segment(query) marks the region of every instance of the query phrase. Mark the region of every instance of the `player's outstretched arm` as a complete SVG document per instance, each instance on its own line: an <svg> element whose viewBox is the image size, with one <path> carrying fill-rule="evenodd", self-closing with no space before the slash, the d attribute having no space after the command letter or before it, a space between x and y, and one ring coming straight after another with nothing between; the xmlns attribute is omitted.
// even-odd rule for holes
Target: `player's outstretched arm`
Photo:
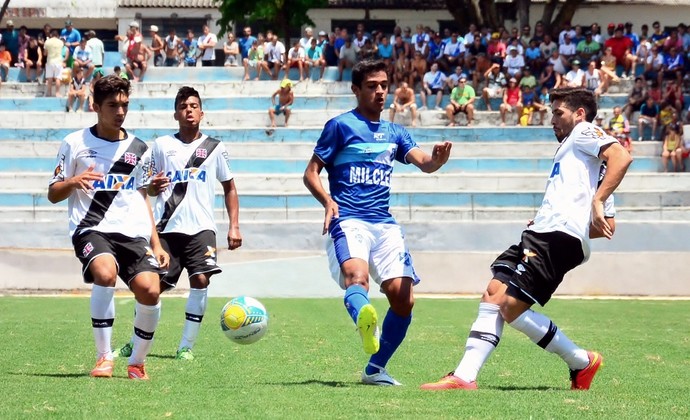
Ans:
<svg viewBox="0 0 690 420"><path fill-rule="evenodd" d="M51 203L58 203L68 198L74 190L78 190L88 191L93 189L93 181L102 180L104 177L102 173L94 171L94 167L93 165L81 174L64 180L56 182L49 186L48 194L48 198Z"/></svg>
<svg viewBox="0 0 690 420"><path fill-rule="evenodd" d="M337 204L328 193L324 189L321 181L320 174L325 164L315 155L313 155L306 167L303 177L303 182L312 195L322 204L325 210L324 222L322 234L326 234L330 225L331 219L339 217L339 209Z"/></svg>
<svg viewBox="0 0 690 420"><path fill-rule="evenodd" d="M604 203L619 185L628 169L633 159L629 152L619 143L615 142L603 147L599 155L599 158L607 162L607 168L606 173L599 187L595 193L592 203L592 213L591 227L596 231L601 231L606 239L611 239L613 232L606 220L604 213Z"/></svg>
<svg viewBox="0 0 690 420"><path fill-rule="evenodd" d="M434 145L431 156L419 148L412 149L406 157L409 162L413 164L426 173L433 173L446 163L449 159L452 146L451 142L447 141Z"/></svg>
<svg viewBox="0 0 690 420"><path fill-rule="evenodd" d="M224 191L224 199L229 221L229 228L227 236L228 247L231 251L242 246L242 236L240 232L239 221L239 200L237 190L233 179L221 183Z"/></svg>

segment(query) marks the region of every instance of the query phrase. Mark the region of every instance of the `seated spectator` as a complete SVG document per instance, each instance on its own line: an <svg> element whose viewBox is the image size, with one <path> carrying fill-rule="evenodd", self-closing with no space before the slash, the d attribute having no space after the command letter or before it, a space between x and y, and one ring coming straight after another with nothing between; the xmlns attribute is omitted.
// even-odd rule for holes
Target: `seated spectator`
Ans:
<svg viewBox="0 0 690 420"><path fill-rule="evenodd" d="M586 89L594 93L596 100L598 101L601 95L606 92L608 87L606 83L606 79L597 68L597 63L595 60L591 60L588 65L588 69L584 72L585 74L584 81L584 85Z"/></svg>
<svg viewBox="0 0 690 420"><path fill-rule="evenodd" d="M0 42L0 81L6 82L9 72L10 66L12 61L12 57L10 53L7 49L5 44L2 42Z"/></svg>
<svg viewBox="0 0 690 420"><path fill-rule="evenodd" d="M76 98L78 100L78 104L75 112L82 112L85 101L88 95L88 87L84 73L83 68L78 66L74 66L74 74L68 90L66 108L65 106L65 111L69 113L73 110L73 104Z"/></svg>
<svg viewBox="0 0 690 420"><path fill-rule="evenodd" d="M339 72L338 81L342 81L344 69L351 69L357 62L357 54L359 50L354 44L353 46L352 40L348 37L345 41L344 45L341 48L339 54L339 59L338 70Z"/></svg>
<svg viewBox="0 0 690 420"><path fill-rule="evenodd" d="M552 57L554 51L558 51L558 44L555 42L553 42L551 36L548 34L544 34L543 39L539 45L539 47L542 53L542 57L545 59Z"/></svg>
<svg viewBox="0 0 690 420"><path fill-rule="evenodd" d="M537 74L543 69L545 61L535 39L531 39L525 51L525 64L531 68Z"/></svg>
<svg viewBox="0 0 690 420"><path fill-rule="evenodd" d="M245 70L244 75L244 80L246 81L250 79L250 68L256 69L256 75L254 80L259 80L264 69L268 73L270 73L270 69L264 59L263 47L262 47L257 39L253 39L247 58L243 58L243 65Z"/></svg>
<svg viewBox="0 0 690 420"><path fill-rule="evenodd" d="M560 44L558 50L560 55L565 62L567 62L574 58L576 53L576 45L571 41L571 37L566 34L564 38L564 42Z"/></svg>
<svg viewBox="0 0 690 420"><path fill-rule="evenodd" d="M679 121L678 114L674 109L672 116L672 120L665 128L663 132L662 164L664 172L668 172L668 160L671 159L672 169L675 173L683 170L683 147L682 143L683 135L683 124Z"/></svg>
<svg viewBox="0 0 690 420"><path fill-rule="evenodd" d="M523 106L521 112L519 116L519 125L524 127L532 125L532 121L535 108L533 102L533 97L527 99L523 99Z"/></svg>
<svg viewBox="0 0 690 420"><path fill-rule="evenodd" d="M27 82L35 82L40 83L40 78L43 71L43 57L42 50L39 46L36 37L31 37L24 56L24 66L26 73Z"/></svg>
<svg viewBox="0 0 690 420"><path fill-rule="evenodd" d="M448 126L456 126L455 115L462 112L466 114L468 122L466 126L470 127L473 123L475 92L472 86L467 83L467 78L464 76L459 79L459 84L451 91L450 98L450 103L446 106L445 111L447 117L449 121Z"/></svg>
<svg viewBox="0 0 690 420"><path fill-rule="evenodd" d="M299 40L297 40L293 43L293 47L288 50L287 55L287 62L285 68L285 78L289 78L289 72L291 68L297 68L299 75L299 80L300 82L304 80L304 76L306 53L304 49L303 49Z"/></svg>
<svg viewBox="0 0 690 420"><path fill-rule="evenodd" d="M378 49L377 45L373 44L372 39L366 38L358 54L358 60L370 60L378 58Z"/></svg>
<svg viewBox="0 0 690 420"><path fill-rule="evenodd" d="M335 46L336 37L335 33L331 32L328 37L328 39L321 44L322 51L322 55L326 62L326 66L331 66L333 67L338 66L339 56L339 50Z"/></svg>
<svg viewBox="0 0 690 420"><path fill-rule="evenodd" d="M641 106L638 121L638 141L644 141L644 127L648 125L651 126L651 140L655 140L655 134L656 132L659 114L659 106L650 95L648 96L645 102Z"/></svg>
<svg viewBox="0 0 690 420"><path fill-rule="evenodd" d="M500 34L497 32L493 32L491 36L489 43L487 47L487 55L491 60L492 62L496 62L502 65L507 53L507 47L505 43L500 38Z"/></svg>
<svg viewBox="0 0 690 420"><path fill-rule="evenodd" d="M533 106L535 111L539 116L539 120L538 125L544 125L547 113L550 105L549 97L549 93L548 88L542 87L540 91L534 95Z"/></svg>
<svg viewBox="0 0 690 420"><path fill-rule="evenodd" d="M465 46L461 39L459 39L457 31L453 31L451 35L451 40L445 46L443 50L442 55L438 61L437 61L442 72L447 72L459 65L462 66L464 62L465 50L466 52Z"/></svg>
<svg viewBox="0 0 690 420"><path fill-rule="evenodd" d="M236 41L234 33L228 32L226 41L223 46L225 58L224 66L229 67L237 67L240 63L241 55L238 42Z"/></svg>
<svg viewBox="0 0 690 420"><path fill-rule="evenodd" d="M323 80L324 71L325 73L326 62L323 58L321 48L317 44L317 40L313 37L310 42L310 47L306 51L306 56L305 63L307 66L307 78L311 78L311 68L320 68L319 81Z"/></svg>
<svg viewBox="0 0 690 420"><path fill-rule="evenodd" d="M491 102L491 98L503 98L504 90L507 84L507 80L504 74L500 70L500 64L495 63L485 72L484 77L487 81L487 86L482 91L482 97L487 108L487 110L492 111Z"/></svg>
<svg viewBox="0 0 690 420"><path fill-rule="evenodd" d="M664 134L666 126L673 122L673 115L676 111L671 104L661 102L663 103L660 104L659 119L658 117L660 132Z"/></svg>
<svg viewBox="0 0 690 420"><path fill-rule="evenodd" d="M538 81L540 86L545 87L549 90L560 87L562 83L562 79L561 74L554 70L554 65L550 62L546 64L546 65L540 76Z"/></svg>
<svg viewBox="0 0 690 420"><path fill-rule="evenodd" d="M413 56L411 49L409 44L404 42L403 38L400 34L395 37L395 42L393 46L394 68L394 82L397 86L403 81L409 80L410 75L410 62Z"/></svg>
<svg viewBox="0 0 690 420"><path fill-rule="evenodd" d="M86 38L81 38L78 46L74 50L74 55L73 68L75 69L78 67L85 71L83 75L85 79L89 79L95 67L92 61L92 53L90 48L87 44Z"/></svg>
<svg viewBox="0 0 690 420"><path fill-rule="evenodd" d="M510 46L508 49L508 55L503 62L503 66L505 70L507 77L514 77L519 80L522 76L522 71L525 65L524 57L519 54L519 50L514 46Z"/></svg>
<svg viewBox="0 0 690 420"><path fill-rule="evenodd" d="M519 124L519 119L522 114L522 109L523 105L522 98L522 92L517 83L516 78L511 78L509 81L508 86L503 95L503 101L499 108L501 119L501 125L502 127L506 125L506 115L510 112L515 112L516 116L515 126Z"/></svg>
<svg viewBox="0 0 690 420"><path fill-rule="evenodd" d="M551 56L548 58L547 63L553 65L553 70L563 76L567 73L566 63L560 55L558 50L554 50Z"/></svg>
<svg viewBox="0 0 690 420"><path fill-rule="evenodd" d="M679 85L682 85L683 75L685 64L683 55L678 53L678 51L675 47L671 47L668 54L665 55L663 64L657 76L657 79L660 85L662 85L663 80L675 79Z"/></svg>
<svg viewBox="0 0 690 420"><path fill-rule="evenodd" d="M453 73L448 76L446 80L448 88L448 92L451 92L453 88L455 88L459 83L459 79L463 76L467 78L467 74L464 73L463 70L462 66L457 65L459 66L456 66Z"/></svg>
<svg viewBox="0 0 690 420"><path fill-rule="evenodd" d="M94 112L94 106L93 108L94 100L93 95L95 83L104 76L104 72L102 68L98 68L94 70L92 79L89 86L88 103L88 112Z"/></svg>
<svg viewBox="0 0 690 420"><path fill-rule="evenodd" d="M635 83L632 90L628 96L626 104L623 108L623 112L627 120L630 120L633 112L637 112L646 99L647 93L646 85L644 81L640 76L635 79Z"/></svg>
<svg viewBox="0 0 690 420"><path fill-rule="evenodd" d="M580 64L579 60L574 60L571 64L571 70L565 75L564 79L565 86L572 87L585 87L585 72L580 68Z"/></svg>
<svg viewBox="0 0 690 420"><path fill-rule="evenodd" d="M389 75L389 80L393 81L393 77L392 79L394 69L393 66L393 46L390 42L388 36L382 36L379 44L378 45L378 58L382 59L386 64L387 72Z"/></svg>
<svg viewBox="0 0 690 420"><path fill-rule="evenodd" d="M645 66L649 57L651 56L651 52L652 46L645 36L640 36L640 42L636 49L633 53L634 57L631 68L631 75L637 76L637 67L638 65L642 67L644 73Z"/></svg>
<svg viewBox="0 0 690 420"><path fill-rule="evenodd" d="M271 98L272 106L268 111L271 123L271 127L276 127L275 119L276 115L285 114L285 127L288 127L288 121L291 114L291 107L294 101L294 93L292 90L292 82L286 78L281 81L279 89L273 93ZM276 97L278 97L278 100L276 104Z"/></svg>
<svg viewBox="0 0 690 420"><path fill-rule="evenodd" d="M266 56L266 63L271 74L272 80L277 80L281 69L285 69L285 73L287 78L286 55L285 45L279 40L277 35L273 34L270 39L267 39L268 45L264 47L264 53Z"/></svg>
<svg viewBox="0 0 690 420"><path fill-rule="evenodd" d="M446 76L438 70L438 64L434 63L431 66L431 70L424 75L423 80L423 86L420 94L422 101L422 108L425 109L427 104L427 95L435 95L436 97L434 110L443 110L440 106L442 99L444 87L446 83Z"/></svg>
<svg viewBox="0 0 690 420"><path fill-rule="evenodd" d="M592 32L588 30L585 34L585 38L578 43L576 49L577 58L583 62L589 62L592 60L598 61L601 50L601 45L597 42L592 39Z"/></svg>
<svg viewBox="0 0 690 420"><path fill-rule="evenodd" d="M647 59L645 63L643 76L645 80L649 80L658 81L660 74L663 78L662 70L665 62L664 55L657 46L652 46L651 52L647 57Z"/></svg>
<svg viewBox="0 0 690 420"><path fill-rule="evenodd" d="M633 41L629 38L623 35L624 28L623 25L618 25L615 29L613 37L605 41L604 45L604 49L611 48L613 57L616 57L616 65L623 66L623 73L628 73L631 69L634 58L632 54L633 46Z"/></svg>
<svg viewBox="0 0 690 420"><path fill-rule="evenodd" d="M662 102L670 105L677 111L680 116L683 110L684 101L682 85L673 80L668 82L662 97Z"/></svg>
<svg viewBox="0 0 690 420"><path fill-rule="evenodd" d="M526 87L530 88L535 89L538 83L535 76L533 75L532 70L528 65L523 68L523 73L522 77L519 81L519 86L524 89Z"/></svg>
<svg viewBox="0 0 690 420"><path fill-rule="evenodd" d="M412 128L416 126L417 112L417 108L414 90L408 86L407 82L402 82L400 86L395 91L393 101L390 106L389 117L389 121L394 122L395 113L404 113L408 110L410 111L411 123Z"/></svg>
<svg viewBox="0 0 690 420"><path fill-rule="evenodd" d="M632 144L630 136L630 129L629 120L623 115L621 106L617 106L613 108L613 115L604 128L607 133L608 134L616 138L627 151L632 152Z"/></svg>

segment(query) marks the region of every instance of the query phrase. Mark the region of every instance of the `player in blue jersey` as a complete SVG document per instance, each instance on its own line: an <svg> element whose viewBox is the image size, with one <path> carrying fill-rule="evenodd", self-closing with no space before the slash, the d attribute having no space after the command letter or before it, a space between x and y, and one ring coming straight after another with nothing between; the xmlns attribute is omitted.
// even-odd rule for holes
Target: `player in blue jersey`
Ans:
<svg viewBox="0 0 690 420"><path fill-rule="evenodd" d="M400 227L389 211L390 183L394 160L404 164L412 163L426 173L433 173L448 161L452 145L448 141L435 145L431 155L421 150L402 126L379 119L386 101L389 85L385 63L380 60L364 60L355 65L352 74L352 90L357 100L357 107L328 121L318 141L304 174L304 183L312 194L325 208L323 234L328 233L327 252L333 277L345 291L344 304L360 333L365 353L372 355L362 374L362 383L376 385L401 385L387 373L385 366L404 338L411 321L414 299L412 287L419 282ZM379 339L378 316L368 297L370 275L389 299L390 307L382 323L382 332ZM319 176L324 167L328 173L330 194L324 189Z"/></svg>

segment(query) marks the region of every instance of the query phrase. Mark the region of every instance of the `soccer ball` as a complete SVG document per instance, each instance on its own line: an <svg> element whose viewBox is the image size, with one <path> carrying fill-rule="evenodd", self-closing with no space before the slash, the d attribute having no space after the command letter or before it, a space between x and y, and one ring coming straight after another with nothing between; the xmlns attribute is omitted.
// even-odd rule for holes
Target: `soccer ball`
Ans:
<svg viewBox="0 0 690 420"><path fill-rule="evenodd" d="M232 341L239 344L251 344L261 339L265 334L267 330L268 314L264 306L256 299L246 296L240 296L233 299L226 303L221 312L220 323L222 329L226 336Z"/></svg>

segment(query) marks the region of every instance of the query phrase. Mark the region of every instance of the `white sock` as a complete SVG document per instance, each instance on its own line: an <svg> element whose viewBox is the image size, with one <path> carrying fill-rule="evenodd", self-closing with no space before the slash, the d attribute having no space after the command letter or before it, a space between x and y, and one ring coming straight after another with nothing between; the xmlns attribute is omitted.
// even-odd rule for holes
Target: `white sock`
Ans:
<svg viewBox="0 0 690 420"><path fill-rule="evenodd" d="M542 314L529 309L522 314L509 325L528 336L532 341L549 352L559 355L567 364L571 370L576 370L585 368L589 363L589 359L586 351L580 348L571 341L549 318Z"/></svg>
<svg viewBox="0 0 690 420"><path fill-rule="evenodd" d="M185 309L185 321L182 334L182 338L178 348L178 351L185 347L192 349L194 345L199 333L204 314L205 314L207 303L207 288L201 289L197 289L191 288L189 294Z"/></svg>
<svg viewBox="0 0 690 420"><path fill-rule="evenodd" d="M144 305L138 302L136 303L135 308L136 315L134 321L133 349L129 361L129 365L139 364L143 364L151 348L154 334L156 328L160 317L161 305L160 301L155 305Z"/></svg>
<svg viewBox="0 0 690 420"><path fill-rule="evenodd" d="M92 320L92 324L98 360L102 357L112 361L111 345L112 327L114 322L115 314L114 296L115 288L93 285L90 302L90 311Z"/></svg>
<svg viewBox="0 0 690 420"><path fill-rule="evenodd" d="M478 315L471 328L469 336L466 342L465 352L462 359L455 371L454 375L467 382L475 381L480 370L499 342L503 331L504 320L500 313L498 305L487 303L480 303Z"/></svg>

